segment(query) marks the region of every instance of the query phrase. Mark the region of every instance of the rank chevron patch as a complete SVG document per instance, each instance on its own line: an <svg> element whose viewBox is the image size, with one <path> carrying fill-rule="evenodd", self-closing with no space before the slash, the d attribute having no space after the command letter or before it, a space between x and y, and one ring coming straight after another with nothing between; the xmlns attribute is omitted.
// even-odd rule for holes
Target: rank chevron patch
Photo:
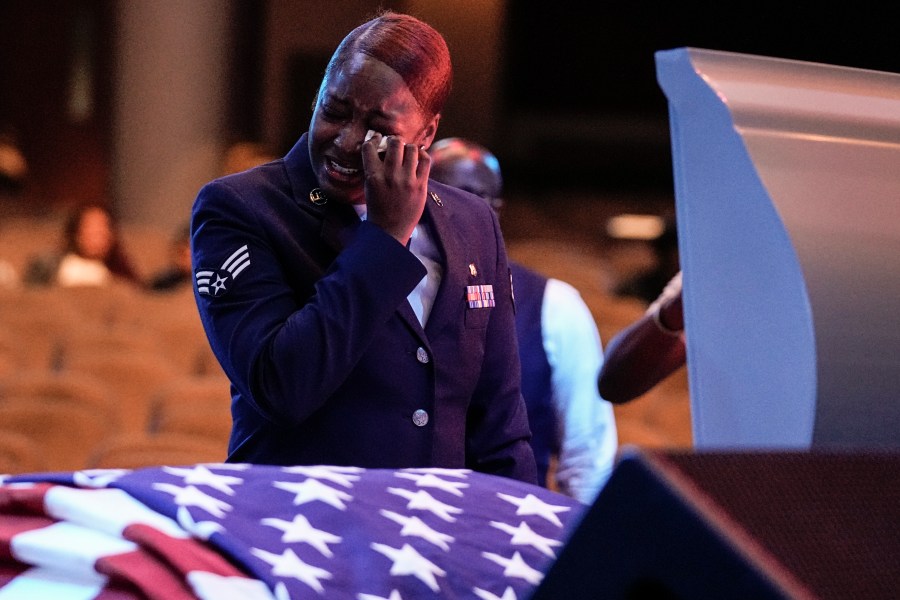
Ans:
<svg viewBox="0 0 900 600"><path fill-rule="evenodd" d="M198 294L216 297L225 294L230 288L233 280L250 265L250 255L247 245L244 245L229 256L218 269L198 269L195 273L195 277Z"/></svg>

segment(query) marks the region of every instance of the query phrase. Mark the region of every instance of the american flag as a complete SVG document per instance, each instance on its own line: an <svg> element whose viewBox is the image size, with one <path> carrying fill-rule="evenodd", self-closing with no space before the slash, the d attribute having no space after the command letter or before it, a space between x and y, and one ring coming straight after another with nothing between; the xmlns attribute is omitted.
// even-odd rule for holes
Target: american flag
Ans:
<svg viewBox="0 0 900 600"><path fill-rule="evenodd" d="M465 470L437 469L369 469L329 466L278 467L242 464L200 464L127 470L97 470L0 477L0 600L45 598L110 599L301 599L404 600L426 598L461 598L487 600L521 600L533 594L586 507L575 500L534 485Z"/></svg>

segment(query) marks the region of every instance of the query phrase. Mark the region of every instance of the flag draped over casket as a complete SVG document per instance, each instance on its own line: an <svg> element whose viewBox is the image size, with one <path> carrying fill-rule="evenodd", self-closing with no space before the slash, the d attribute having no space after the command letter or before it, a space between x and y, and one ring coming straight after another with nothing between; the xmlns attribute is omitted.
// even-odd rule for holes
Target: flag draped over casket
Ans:
<svg viewBox="0 0 900 600"><path fill-rule="evenodd" d="M242 464L198 464L126 470L100 470L8 476L0 484L0 600L16 598L153 599L255 599L344 598L358 600L440 598L523 599L533 593L586 507L566 496L529 484L465 470L431 469L369 469L329 466L278 467Z"/></svg>

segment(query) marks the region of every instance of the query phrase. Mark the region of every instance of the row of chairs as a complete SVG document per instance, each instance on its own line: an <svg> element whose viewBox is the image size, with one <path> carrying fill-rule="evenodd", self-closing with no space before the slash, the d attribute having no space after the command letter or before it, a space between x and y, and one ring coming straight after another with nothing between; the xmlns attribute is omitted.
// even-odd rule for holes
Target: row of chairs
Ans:
<svg viewBox="0 0 900 600"><path fill-rule="evenodd" d="M136 352L156 355L168 363L173 371L189 374L206 374L217 371L218 366L203 332L190 287L167 294L153 294L122 283L100 288L57 288L0 290L0 375L13 369L60 369L74 358L102 351L125 353Z"/></svg>
<svg viewBox="0 0 900 600"><path fill-rule="evenodd" d="M102 381L78 374L26 374L4 379L0 384L0 446L11 440L12 449L0 454L9 457L19 456L26 450L20 438L25 435L37 448L29 460L7 461L0 470L7 473L40 470L63 471L126 465L113 465L109 455L116 448L119 453L124 441L129 440L146 448L164 441L173 442L181 438L191 441L178 446L204 449L201 454L183 457L191 462L224 460L230 428L230 398L228 381L220 377L180 377L160 384L148 397L148 402L142 410L145 423L141 427L123 426L123 416L134 413L127 402L110 393ZM150 459L144 466L161 463Z"/></svg>
<svg viewBox="0 0 900 600"><path fill-rule="evenodd" d="M40 289L3 290L0 294L0 473L77 470L87 468L130 468L163 464L220 461L225 458L230 422L230 386L208 346L189 287L176 293L156 295L120 284L106 288Z"/></svg>

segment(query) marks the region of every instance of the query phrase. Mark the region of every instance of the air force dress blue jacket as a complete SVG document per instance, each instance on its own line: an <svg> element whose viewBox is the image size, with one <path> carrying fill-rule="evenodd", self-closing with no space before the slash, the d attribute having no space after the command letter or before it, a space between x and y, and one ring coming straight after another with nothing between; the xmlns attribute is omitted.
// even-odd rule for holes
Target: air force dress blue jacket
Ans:
<svg viewBox="0 0 900 600"><path fill-rule="evenodd" d="M480 197L431 181L423 221L441 254L442 279L424 329L406 298L427 272L415 255L380 228L360 219L352 207L338 202L313 203L310 192L316 187L304 134L285 158L207 183L195 199L191 222L195 298L211 347L231 382L233 424L228 461L288 465L330 464L378 468L431 467L464 468L535 482L535 461L529 444L530 430L520 388L520 371L508 261L497 218Z"/></svg>

